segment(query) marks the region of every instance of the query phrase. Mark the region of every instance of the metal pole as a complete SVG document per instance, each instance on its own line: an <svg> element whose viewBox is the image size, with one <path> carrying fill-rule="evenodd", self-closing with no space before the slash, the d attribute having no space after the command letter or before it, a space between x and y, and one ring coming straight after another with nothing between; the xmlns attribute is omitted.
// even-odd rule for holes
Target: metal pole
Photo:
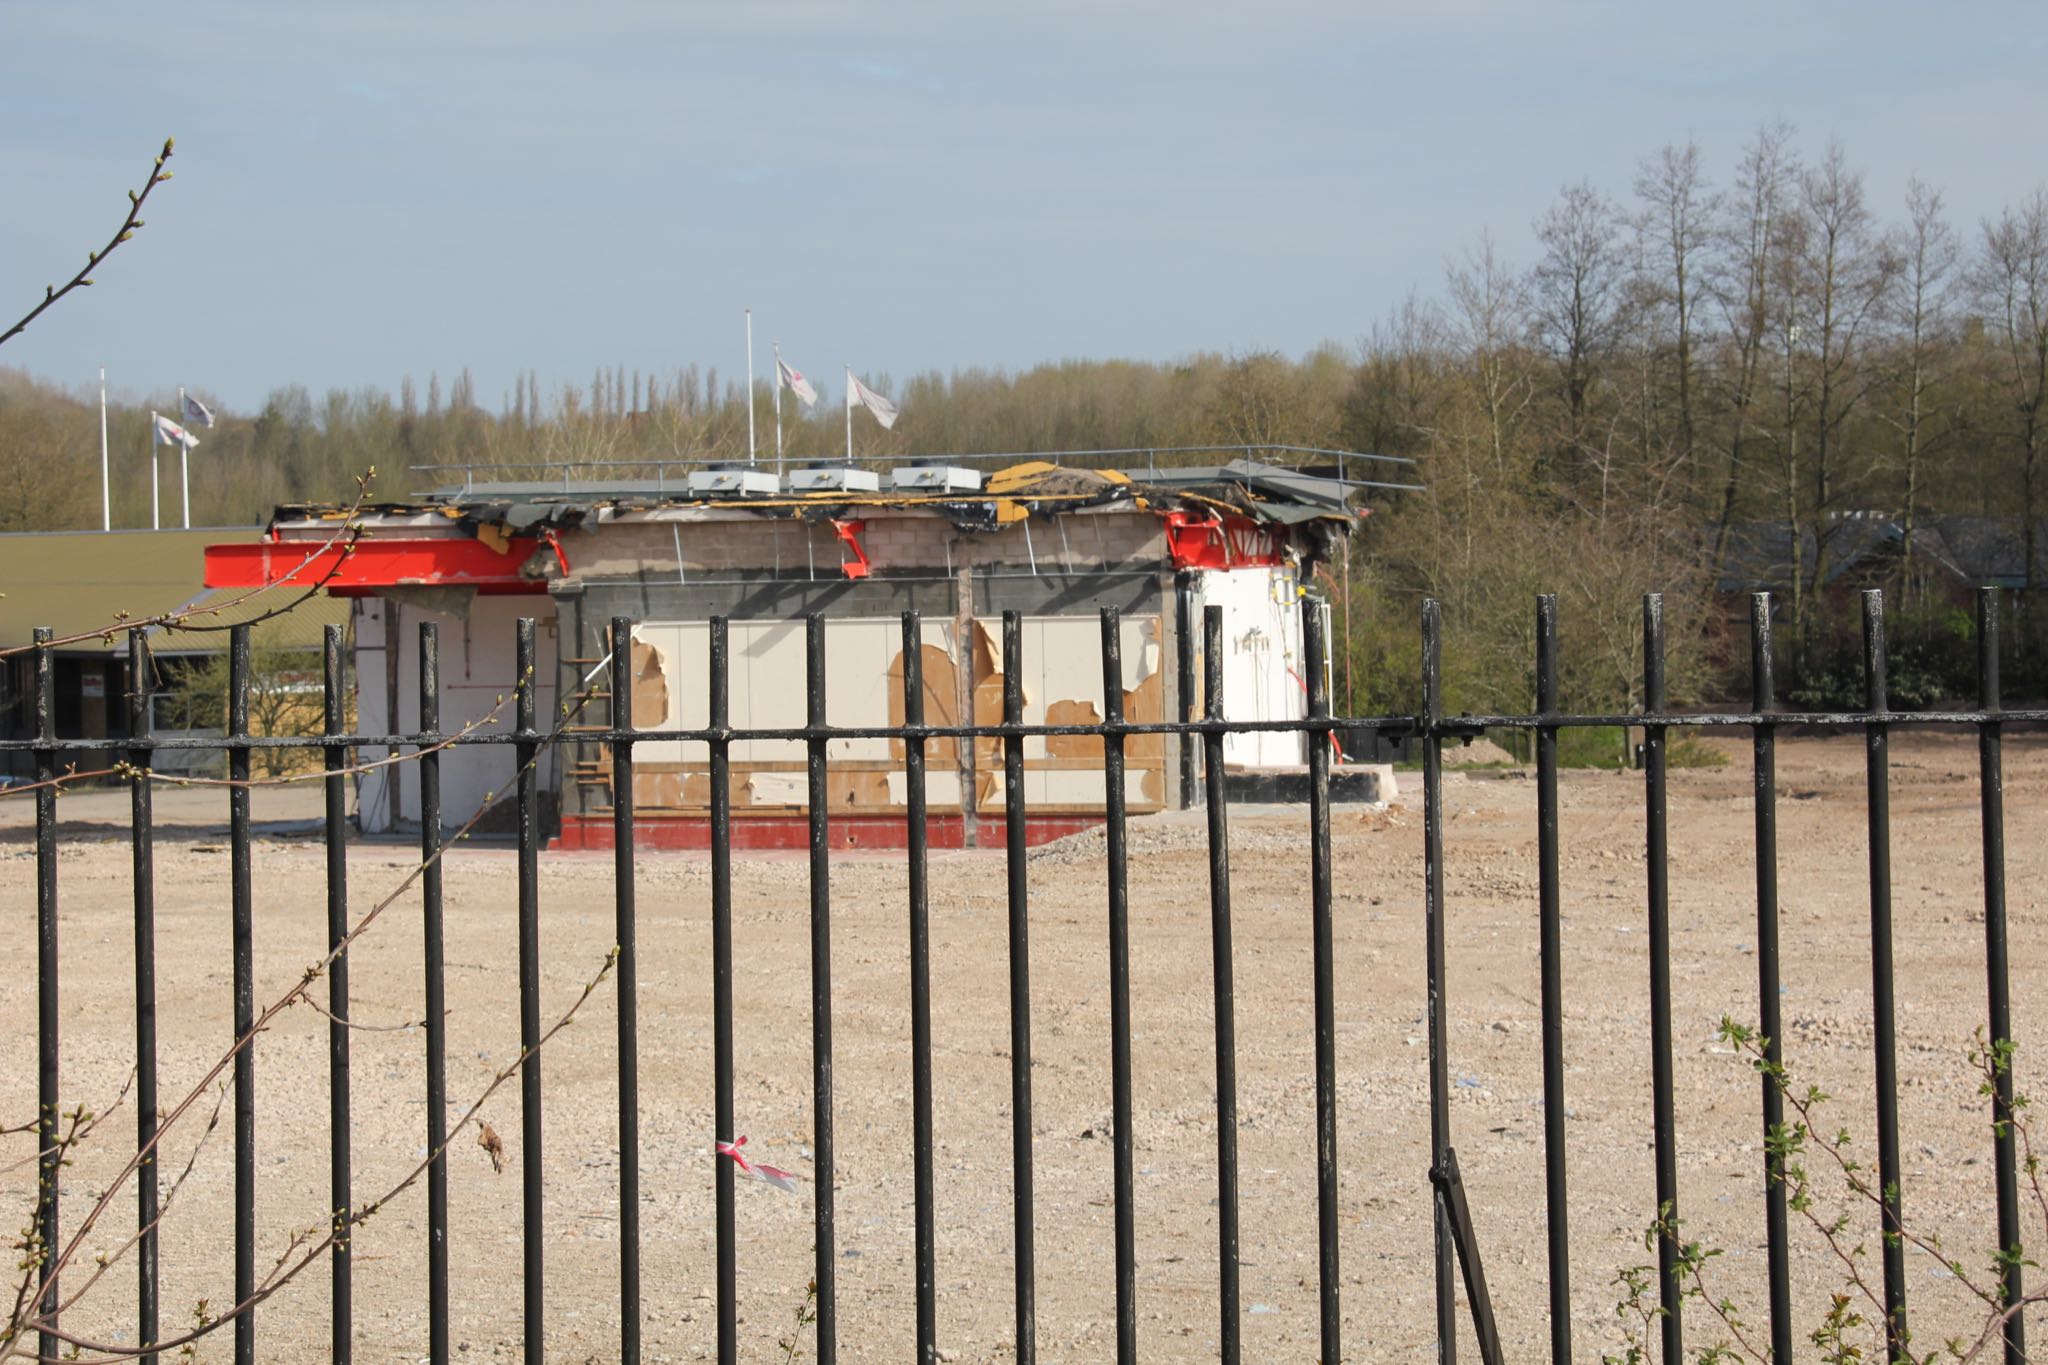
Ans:
<svg viewBox="0 0 2048 1365"><path fill-rule="evenodd" d="M1562 1004L1562 977L1557 726L1543 725L1535 732L1538 792L1539 938L1550 1324L1552 1365L1567 1365L1571 1358L1569 1252ZM1554 718L1558 709L1557 597L1547 594L1538 597L1536 623L1536 708L1543 719Z"/></svg>
<svg viewBox="0 0 2048 1365"><path fill-rule="evenodd" d="M1119 611L1112 606L1100 609L1101 648L1104 683L1104 768L1108 885L1107 892L1111 1034L1113 1180L1117 1359L1120 1365L1136 1365L1137 1345L1132 1077L1131 1041L1125 737L1116 730L1124 721Z"/></svg>
<svg viewBox="0 0 2048 1365"><path fill-rule="evenodd" d="M1657 1203L1657 1247L1663 1365L1683 1365L1682 1308L1684 1286L1678 1277L1679 1238L1670 951L1667 772L1667 728L1645 721L1644 737L1645 842L1647 866L1647 919L1652 1067L1653 1144ZM1644 707L1646 718L1660 715L1666 710L1665 636L1661 594L1646 594L1643 605Z"/></svg>
<svg viewBox="0 0 2048 1365"><path fill-rule="evenodd" d="M182 440L180 444L180 464L182 499L183 528L191 529L191 511L189 481L189 456L190 444L189 440ZM186 413L185 390L181 385L179 392L179 409L178 414L179 426L183 430Z"/></svg>
<svg viewBox="0 0 2048 1365"><path fill-rule="evenodd" d="M745 314L746 326L747 376L748 454L750 467L756 463L756 434L751 309L746 309Z"/></svg>
<svg viewBox="0 0 2048 1365"><path fill-rule="evenodd" d="M103 531L111 531L110 467L105 369L100 367L100 416Z"/></svg>
<svg viewBox="0 0 2048 1365"><path fill-rule="evenodd" d="M2002 1269L2002 1301L2009 1309L2022 1301L2020 1211L2013 1126L2014 1080L2012 1073L2009 956L2004 841L2002 726L1995 718L1979 727L1980 785L1989 1019L1988 1046L1992 1048L1994 1143L1999 1250L2008 1254ZM1998 625L1999 589L1980 588L1978 607L1979 709L1994 717L2002 708L1999 668ZM2004 1329L2006 1365L2025 1365L2024 1316L2016 1312Z"/></svg>
<svg viewBox="0 0 2048 1365"><path fill-rule="evenodd" d="M1789 1276L1788 1206L1782 1156L1772 1152L1773 1138L1783 1126L1781 987L1775 764L1776 726L1767 722L1754 727L1752 739L1758 935L1759 1023L1767 1068L1762 1077L1762 1122L1765 1154L1767 1266L1771 1312L1772 1361L1790 1365L1793 1349ZM1761 717L1776 709L1770 594L1756 593L1751 600L1752 709Z"/></svg>
<svg viewBox="0 0 2048 1365"><path fill-rule="evenodd" d="M1866 726L1867 810L1879 1171L1881 1186L1887 1359L1897 1359L1907 1344L1905 1247L1902 1238L1899 1132L1888 769L1888 724L1875 720ZM1875 716L1888 713L1883 592L1873 589L1863 593L1866 709Z"/></svg>

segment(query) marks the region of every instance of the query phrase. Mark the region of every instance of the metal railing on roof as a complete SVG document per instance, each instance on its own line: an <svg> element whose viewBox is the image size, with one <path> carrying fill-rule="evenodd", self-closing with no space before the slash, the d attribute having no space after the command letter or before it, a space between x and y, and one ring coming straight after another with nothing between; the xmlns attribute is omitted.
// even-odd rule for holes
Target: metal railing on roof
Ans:
<svg viewBox="0 0 2048 1365"><path fill-rule="evenodd" d="M1418 463L1410 458L1328 448L1278 444L1213 444L1205 445L1133 447L1080 450L990 452L963 454L867 456L851 462L820 457L744 460L721 456L475 462L409 465L409 472L462 476L461 493L474 492L481 475L515 475L514 482L560 482L563 492L575 491L576 476L594 471L632 471L644 477L651 470L657 490L667 490L673 475L681 475L674 487L683 493L689 471L771 466L778 475L791 467L905 465L1003 465L1030 462L1089 469L1109 467L1134 470L1141 459L1148 476L1195 464L1193 457L1205 456L1272 463L1271 457L1282 457L1274 467L1294 472L1317 471L1320 478L1334 465L1334 481L1346 486L1424 492L1424 485L1352 477L1353 462L1413 467Z"/></svg>

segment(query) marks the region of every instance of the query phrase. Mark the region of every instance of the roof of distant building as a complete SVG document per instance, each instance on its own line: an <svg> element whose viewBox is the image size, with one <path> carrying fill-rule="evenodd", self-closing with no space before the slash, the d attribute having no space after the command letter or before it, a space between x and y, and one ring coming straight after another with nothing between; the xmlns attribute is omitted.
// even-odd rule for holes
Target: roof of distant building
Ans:
<svg viewBox="0 0 2048 1365"><path fill-rule="evenodd" d="M210 543L261 535L255 527L201 529L14 533L0 534L0 649L31 645L35 628L47 625L58 639L86 636L63 647L70 652L125 651L127 624L182 612L193 629L154 628L152 647L161 653L210 651L226 648L226 628L289 607L257 625L253 638L264 647L317 648L324 625L347 622L347 602L288 589L274 589L256 593L207 590L203 585L204 548Z"/></svg>

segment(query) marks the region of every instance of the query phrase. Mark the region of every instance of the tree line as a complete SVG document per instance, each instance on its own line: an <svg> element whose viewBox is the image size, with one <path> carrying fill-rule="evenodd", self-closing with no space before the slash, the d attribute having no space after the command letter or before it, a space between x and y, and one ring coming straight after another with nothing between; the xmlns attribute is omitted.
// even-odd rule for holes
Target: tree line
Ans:
<svg viewBox="0 0 2048 1365"><path fill-rule="evenodd" d="M1348 606L1350 700L1360 709L1412 707L1417 597L1443 599L1455 701L1475 707L1528 704L1535 592L1560 594L1567 699L1634 700L1640 668L1639 593L1665 590L1677 691L1726 690L1735 667L1716 582L1754 569L1757 526L1812 547L1780 585L1792 685L1818 689L1837 662L1832 527L1848 514L1879 511L1907 530L1893 594L1933 654L1958 623L1924 592L1910 532L1938 515L2006 518L2020 539L2027 600L2048 561L2040 536L2048 486L2048 187L2034 187L1977 223L1956 222L1935 185L1914 179L1898 204L1877 204L1842 144L1803 149L1787 126L1765 126L1727 167L1710 167L1697 144L1670 143L1644 156L1621 194L1579 180L1534 218L1529 258L1512 261L1485 232L1350 345L1328 344L1306 355L1197 353L1169 363L1088 360L873 380L903 411L893 432L855 416L862 458L1220 444L1338 447L1416 459L1425 494L1371 493L1374 513L1335 580ZM192 458L195 522L257 524L279 502L345 497L365 467L391 497L437 481L432 465L524 466L746 457L749 391L716 369L615 366L550 390L529 370L490 403L465 371L388 391L277 389L256 414L226 414ZM0 373L0 529L95 525L97 417L86 397ZM147 403L113 412L117 524L147 524ZM808 411L783 394L783 444L793 459L840 458L845 428L832 395ZM2015 662L2038 685L2043 641L2019 612ZM770 380L751 390L759 449L772 452ZM169 458L165 507L175 508L175 458Z"/></svg>

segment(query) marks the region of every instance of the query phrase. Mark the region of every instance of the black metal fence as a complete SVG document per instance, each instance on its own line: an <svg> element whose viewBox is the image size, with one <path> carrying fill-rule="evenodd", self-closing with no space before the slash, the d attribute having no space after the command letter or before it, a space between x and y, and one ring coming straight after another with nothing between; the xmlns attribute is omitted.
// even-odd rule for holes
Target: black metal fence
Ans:
<svg viewBox="0 0 2048 1365"><path fill-rule="evenodd" d="M1182 734L1206 755L1208 893L1212 930L1220 1357L1242 1357L1234 960L1223 751L1225 733L1274 729L1310 735L1308 811L1321 1361L1376 1358L1372 1340L1341 1340L1338 1239L1337 972L1333 949L1330 746L1332 731L1407 737L1420 745L1423 801L1430 1144L1440 1356L1452 1360L1459 1340L1455 1279L1461 1274L1480 1356L1502 1359L1450 1124L1442 746L1490 728L1534 733L1539 849L1539 949L1551 1359L1571 1360L1557 751L1558 732L1569 727L1630 726L1642 731L1662 1358L1683 1359L1684 1286L1677 1274L1666 740L1674 727L1733 729L1749 734L1754 750L1758 1016L1769 1060L1780 1057L1775 749L1781 727L1863 733L1866 743L1878 1170L1888 1232L1898 1233L1900 1189L1887 736L1898 723L1974 730L1979 737L1988 1036L2010 1038L2001 749L2004 727L2048 720L2048 711L2002 709L1998 676L1997 593L1981 596L1976 710L1904 715L1887 706L1883 601L1864 595L1866 708L1858 713L1792 713L1775 705L1770 602L1752 602L1752 704L1747 712L1675 715L1667 709L1661 600L1645 599L1643 711L1635 715L1558 712L1558 635L1555 598L1538 601L1533 714L1447 716L1442 705L1440 611L1424 603L1421 712L1413 716L1332 717L1325 682L1322 614L1304 611L1307 716L1274 722L1222 721L1222 629L1217 609L1207 613L1203 699L1199 715L1153 724L1127 723L1114 610L1102 618L1105 715L1100 724L1024 725L1020 620L1008 614L1003 629L1003 719L998 725L927 726L916 613L905 613L902 725L832 727L826 714L823 620L808 618L808 718L801 728L734 730L729 724L727 634L723 619L710 630L709 722L701 731L635 729L629 650L613 647L609 660L610 723L594 737L612 750L616 871L619 1295L621 1359L642 1358L640 1098L635 936L634 744L676 739L709 745L715 1113L721 1143L735 1137L730 748L736 741L797 740L807 745L817 1359L832 1362L838 1349L828 742L866 736L904 743L914 1138L916 1351L919 1362L937 1361L932 1002L926 834L926 745L940 739L1002 741L1008 902L1015 1358L1037 1358L1033 1095L1024 739L1052 734L1099 737L1104 744L1113 1119L1116 1356L1137 1357L1136 1270L1125 745L1133 735ZM220 739L152 739L147 696L130 696L137 1153L128 1176L153 1165L159 1142L152 783L153 756L171 747L225 750L229 776L234 1037L234 1323L237 1362L259 1360L256 1268L256 1040L249 779L252 753L287 747L323 754L329 1012L332 1359L352 1359L352 1228L349 948L352 926L345 859L351 754L385 748L418 764L422 815L429 1346L436 1362L450 1359L441 759L448 747L510 743L517 758L522 1267L525 1359L541 1360L545 1245L540 1016L538 755L559 741L584 699L569 699L561 724L542 730L535 706L535 641L530 619L517 632L517 685L511 731L443 734L434 627L422 626L418 734L345 734L344 662L339 629L329 627L325 652L325 735L290 739L249 736L246 626L232 632L228 734ZM0 745L34 755L38 905L39 1201L25 1269L41 1284L15 1328L39 1333L39 1354L122 1353L110 1343L81 1342L63 1328L61 1276L79 1273L58 1198L60 1107L58 790L70 757L105 748L53 732L51 638L38 632L35 705L40 738ZM157 1180L136 1178L136 1340L150 1361L192 1335L163 1332L158 1291ZM717 1358L738 1355L736 1162L715 1157ZM1766 1141L1769 1343L1774 1360L1793 1358L1786 1187ZM1995 1158L1998 1245L2021 1243L2018 1169L2010 1124L1997 1127ZM1892 1354L1902 1342L1908 1305L1903 1242L1889 1235L1882 1270ZM1783 1095L1767 1076L1758 1129L1767 1136L1784 1124ZM131 678L148 677L146 640L131 638ZM2000 1073L1993 1115L2010 1113L2012 1074ZM2006 1360L2024 1359L2017 1314L2006 1328ZM2022 1295L2020 1258L2005 1266L2003 1294ZM624 642L632 624L612 621L612 640Z"/></svg>

